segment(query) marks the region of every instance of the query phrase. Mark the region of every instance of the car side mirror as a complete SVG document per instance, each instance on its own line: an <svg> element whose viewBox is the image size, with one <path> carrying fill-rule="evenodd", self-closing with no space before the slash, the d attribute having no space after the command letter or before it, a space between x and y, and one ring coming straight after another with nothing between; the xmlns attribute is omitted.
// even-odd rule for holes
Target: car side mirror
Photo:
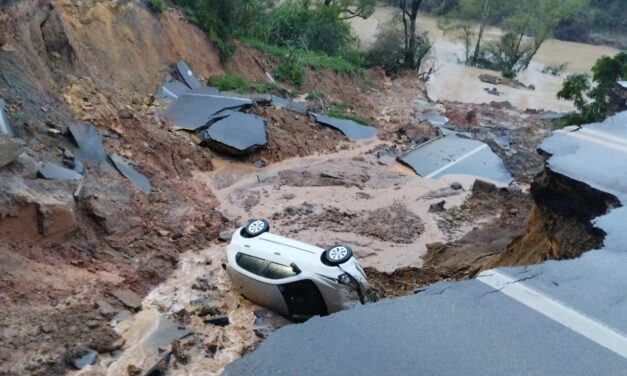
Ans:
<svg viewBox="0 0 627 376"><path fill-rule="evenodd" d="M291 263L290 266L291 267L293 272L297 274L300 274L301 272L300 268L294 263Z"/></svg>

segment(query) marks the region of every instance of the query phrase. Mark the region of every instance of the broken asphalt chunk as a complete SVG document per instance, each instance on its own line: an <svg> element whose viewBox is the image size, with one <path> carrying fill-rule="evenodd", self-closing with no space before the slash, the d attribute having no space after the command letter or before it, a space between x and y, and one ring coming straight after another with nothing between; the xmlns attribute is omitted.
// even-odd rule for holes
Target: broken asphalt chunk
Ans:
<svg viewBox="0 0 627 376"><path fill-rule="evenodd" d="M437 179L443 175L458 174L482 177L506 185L510 183L513 179L501 160L490 148L486 143L462 137L452 133L444 133L445 135L422 144L399 157L399 161L410 167L419 175L428 178Z"/></svg>
<svg viewBox="0 0 627 376"><path fill-rule="evenodd" d="M176 64L176 68L177 72L181 77L185 83L190 89L195 90L200 88L203 86L195 76L192 71L190 67L188 66L186 62L181 60Z"/></svg>
<svg viewBox="0 0 627 376"><path fill-rule="evenodd" d="M377 133L377 129L371 126L361 124L352 120L336 118L320 114L312 114L318 124L336 129L345 135L351 140L368 139L376 137Z"/></svg>
<svg viewBox="0 0 627 376"><path fill-rule="evenodd" d="M133 184L136 188L145 193L149 193L151 189L151 185L148 179L143 175L135 170L118 155L116 154L111 154L109 157L111 161L114 165L117 170Z"/></svg>
<svg viewBox="0 0 627 376"><path fill-rule="evenodd" d="M227 117L216 122L207 129L202 131L200 135L204 142L211 148L231 154L239 155L251 153L267 144L266 127L266 123L263 118L253 115L237 112Z"/></svg>
<svg viewBox="0 0 627 376"><path fill-rule="evenodd" d="M42 168L38 171L38 175L42 178L50 180L60 180L64 181L73 180L78 180L82 179L82 175L77 172L58 165L50 162L46 162Z"/></svg>
<svg viewBox="0 0 627 376"><path fill-rule="evenodd" d="M175 99L189 91L189 89L186 85L179 81L175 79L170 75L168 74L158 93L154 96L157 98L160 99L169 99L167 98Z"/></svg>
<svg viewBox="0 0 627 376"><path fill-rule="evenodd" d="M12 129L9 124L4 112L5 104L4 100L0 98L0 133L10 136L14 136L13 130Z"/></svg>
<svg viewBox="0 0 627 376"><path fill-rule="evenodd" d="M142 298L131 290L116 289L116 290L111 291L111 295L113 296L126 306L128 308L135 310L141 309Z"/></svg>
<svg viewBox="0 0 627 376"><path fill-rule="evenodd" d="M1 168L11 163L18 158L21 153L21 145L9 138L3 135L0 135L0 168Z"/></svg>
<svg viewBox="0 0 627 376"><path fill-rule="evenodd" d="M214 115L226 110L241 110L252 105L252 100L243 98L229 97L221 95L211 95L188 93L174 100L167 109L166 116L176 127L189 130L196 130L206 125Z"/></svg>
<svg viewBox="0 0 627 376"><path fill-rule="evenodd" d="M94 364L99 354L95 350L88 349L84 353L80 354L71 360L72 365L77 369L82 369Z"/></svg>
<svg viewBox="0 0 627 376"><path fill-rule="evenodd" d="M77 153L80 158L98 165L107 159L107 154L102 143L102 138L94 126L90 124L87 123L83 124L73 124L68 127L68 130L72 138L79 148L78 153Z"/></svg>
<svg viewBox="0 0 627 376"><path fill-rule="evenodd" d="M272 95L271 100L271 105L285 109L299 114L306 115L308 112L308 108L306 104L302 103L294 102L290 100L280 97Z"/></svg>

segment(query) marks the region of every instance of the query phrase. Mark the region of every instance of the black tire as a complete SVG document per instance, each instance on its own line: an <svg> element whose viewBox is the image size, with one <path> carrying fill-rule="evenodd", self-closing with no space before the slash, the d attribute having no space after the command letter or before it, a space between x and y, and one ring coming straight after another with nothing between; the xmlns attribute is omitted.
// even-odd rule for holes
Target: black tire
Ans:
<svg viewBox="0 0 627 376"><path fill-rule="evenodd" d="M336 245L326 250L323 254L324 261L328 264L333 266L340 265L350 260L353 255L352 249L348 246L344 245Z"/></svg>
<svg viewBox="0 0 627 376"><path fill-rule="evenodd" d="M242 231L244 236L251 238L258 236L264 233L269 231L270 226L267 220L263 219L254 219L249 221Z"/></svg>

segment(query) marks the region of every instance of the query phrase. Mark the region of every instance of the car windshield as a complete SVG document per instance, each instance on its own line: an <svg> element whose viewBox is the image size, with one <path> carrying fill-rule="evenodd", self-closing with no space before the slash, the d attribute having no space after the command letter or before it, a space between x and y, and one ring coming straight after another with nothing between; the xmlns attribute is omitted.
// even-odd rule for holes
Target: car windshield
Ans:
<svg viewBox="0 0 627 376"><path fill-rule="evenodd" d="M238 253L236 256L236 261L239 266L248 271L254 274L262 276L269 279L282 279L294 276L298 274L292 267L276 263L260 258L242 253Z"/></svg>

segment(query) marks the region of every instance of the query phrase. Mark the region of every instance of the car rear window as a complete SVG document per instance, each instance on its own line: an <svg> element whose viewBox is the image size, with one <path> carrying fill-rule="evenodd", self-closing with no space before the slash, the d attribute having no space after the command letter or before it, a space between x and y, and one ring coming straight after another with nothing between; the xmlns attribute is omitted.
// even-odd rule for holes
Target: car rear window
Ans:
<svg viewBox="0 0 627 376"><path fill-rule="evenodd" d="M272 279L279 279L288 278L294 276L298 274L292 268L292 267L279 264L271 262L264 271L262 275L267 278Z"/></svg>
<svg viewBox="0 0 627 376"><path fill-rule="evenodd" d="M266 260L256 257L241 253L236 254L236 261L239 266L248 271L257 275L261 275L264 270L269 262Z"/></svg>

